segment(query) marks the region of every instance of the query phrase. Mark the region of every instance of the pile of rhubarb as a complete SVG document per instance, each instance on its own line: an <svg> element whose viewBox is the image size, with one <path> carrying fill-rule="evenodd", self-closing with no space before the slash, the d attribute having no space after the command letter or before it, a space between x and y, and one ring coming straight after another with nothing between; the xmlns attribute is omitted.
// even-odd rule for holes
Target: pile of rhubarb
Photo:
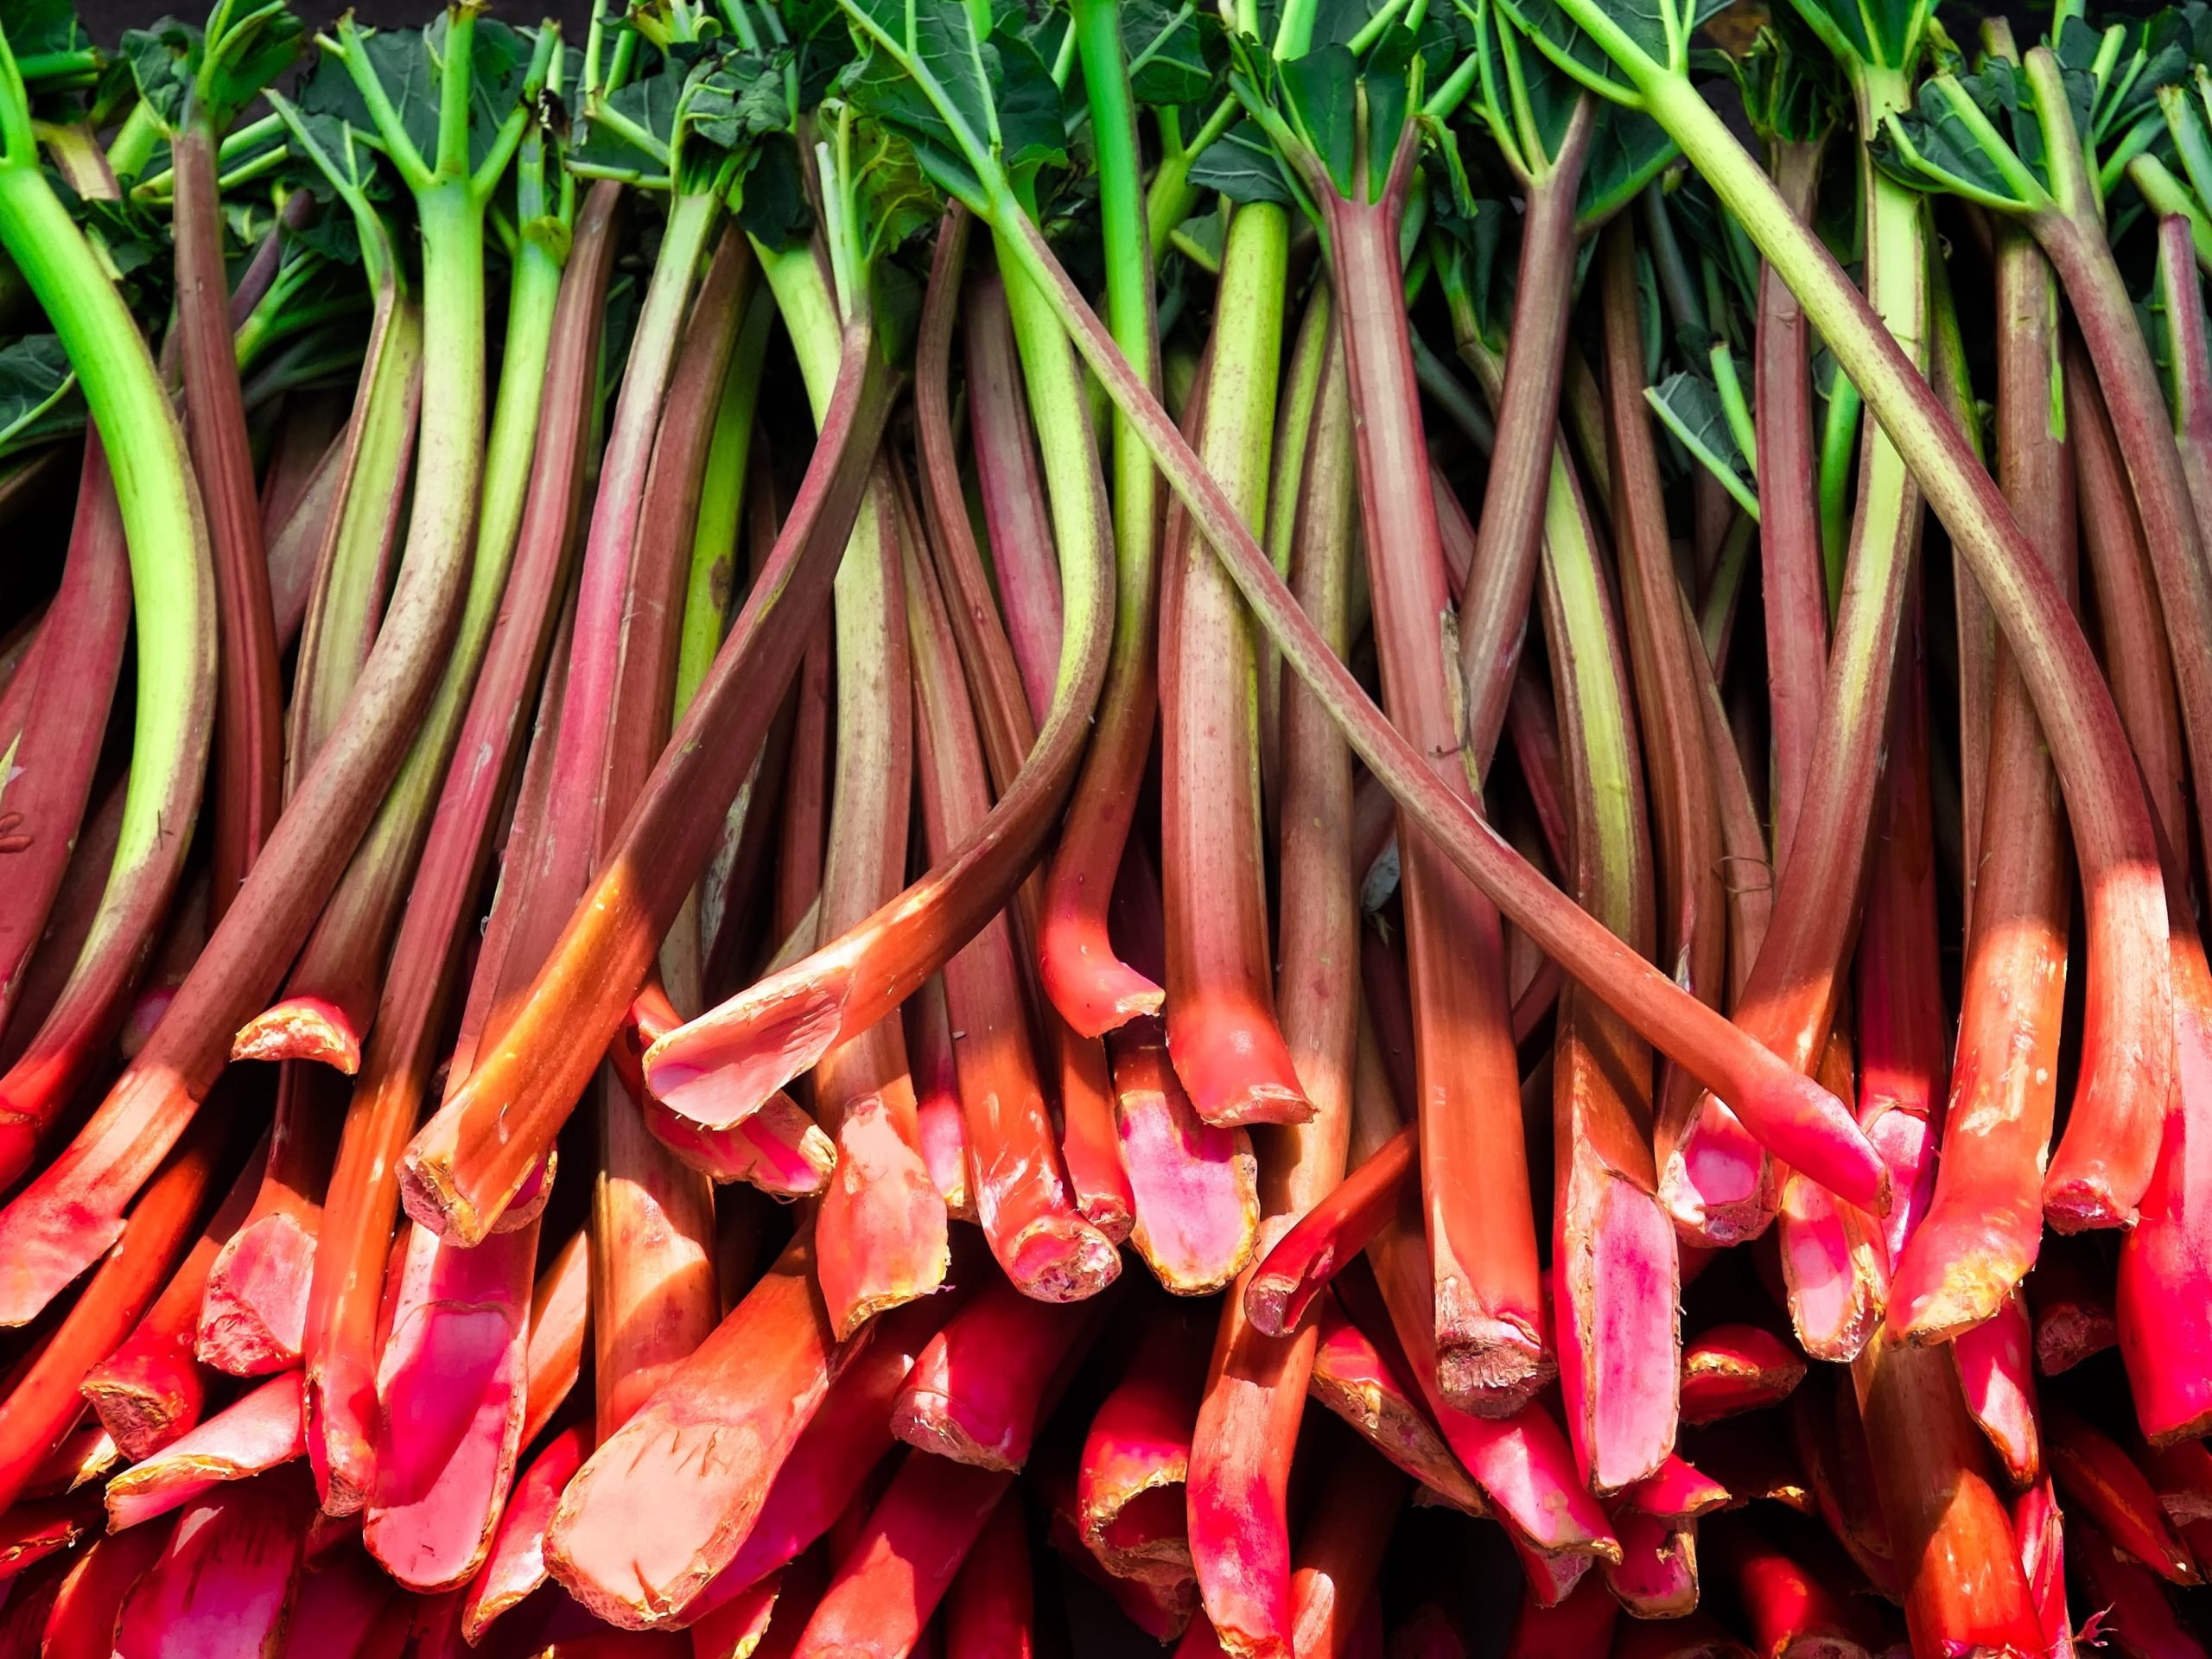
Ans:
<svg viewBox="0 0 2212 1659"><path fill-rule="evenodd" d="M460 3L420 29L310 28L274 0L94 41L61 0L0 2L0 1659L1032 1659L2042 1658L2212 1653L2212 10L1945 27L1916 0L605 0L581 40Z"/></svg>

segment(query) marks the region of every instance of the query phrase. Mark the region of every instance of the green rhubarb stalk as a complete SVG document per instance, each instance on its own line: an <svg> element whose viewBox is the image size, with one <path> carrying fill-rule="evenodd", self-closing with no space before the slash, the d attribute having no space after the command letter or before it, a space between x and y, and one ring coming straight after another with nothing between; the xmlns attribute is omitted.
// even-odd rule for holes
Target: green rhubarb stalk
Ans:
<svg viewBox="0 0 2212 1659"><path fill-rule="evenodd" d="M0 239L62 340L106 448L130 554L135 620L136 685L130 779L120 837L96 918L60 1000L0 1093L0 1167L11 1182L29 1165L37 1135L93 1062L175 889L199 803L214 717L217 662L211 541L180 425L137 327L101 261L44 176L24 83L0 30Z"/></svg>

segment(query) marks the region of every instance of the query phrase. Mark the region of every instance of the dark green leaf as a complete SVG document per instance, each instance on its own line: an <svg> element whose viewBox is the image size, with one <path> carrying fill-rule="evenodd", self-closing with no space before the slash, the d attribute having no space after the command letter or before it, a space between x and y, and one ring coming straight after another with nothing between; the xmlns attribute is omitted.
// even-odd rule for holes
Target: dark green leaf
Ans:
<svg viewBox="0 0 2212 1659"><path fill-rule="evenodd" d="M1293 122L1340 194L1350 198L1355 191L1354 171L1357 138L1359 65L1348 48L1341 44L1331 44L1281 67L1281 86Z"/></svg>
<svg viewBox="0 0 2212 1659"><path fill-rule="evenodd" d="M93 44L78 20L72 0L0 0L0 29L4 29L11 50L17 58L85 49Z"/></svg>
<svg viewBox="0 0 2212 1659"><path fill-rule="evenodd" d="M1119 13L1132 92L1140 104L1153 106L1192 105L1205 99L1213 89L1223 57L1218 19L1191 1L1173 8L1161 0L1125 0Z"/></svg>
<svg viewBox="0 0 2212 1659"><path fill-rule="evenodd" d="M768 249L780 248L804 233L811 224L796 143L788 134L775 134L761 139L753 147L739 184L734 213L743 228Z"/></svg>
<svg viewBox="0 0 2212 1659"><path fill-rule="evenodd" d="M56 335L44 334L24 336L0 347L0 455L8 454L41 440L75 430L84 423L84 410L67 357Z"/></svg>
<svg viewBox="0 0 2212 1659"><path fill-rule="evenodd" d="M202 57L203 42L199 30L172 17L162 19L149 29L124 31L121 42L122 54L130 67L140 96L159 118L165 128L172 130L183 119L188 99Z"/></svg>
<svg viewBox="0 0 2212 1659"><path fill-rule="evenodd" d="M1215 190L1237 202L1267 201L1287 204L1294 200L1270 142L1257 124L1248 118L1236 124L1192 161L1189 175L1190 184L1198 188Z"/></svg>
<svg viewBox="0 0 2212 1659"><path fill-rule="evenodd" d="M1683 371L1646 390L1646 398L1662 423L1694 459L1713 474L1755 518L1758 512L1756 479L1737 444L1716 388L1701 376Z"/></svg>

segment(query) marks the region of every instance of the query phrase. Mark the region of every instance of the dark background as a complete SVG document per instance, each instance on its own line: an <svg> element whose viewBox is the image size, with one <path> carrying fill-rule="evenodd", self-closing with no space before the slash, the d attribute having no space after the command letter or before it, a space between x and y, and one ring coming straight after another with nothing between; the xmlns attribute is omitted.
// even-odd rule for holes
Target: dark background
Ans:
<svg viewBox="0 0 2212 1659"><path fill-rule="evenodd" d="M77 13L101 45L112 45L126 29L144 27L171 13L197 22L207 9L205 0L79 0ZM580 39L589 16L588 0L494 0L493 11L507 22L527 25L549 16L562 23L565 34ZM360 22L377 27L422 24L429 20L436 0L359 0L352 8ZM347 7L335 0L303 0L293 9L307 23L320 28L338 17Z"/></svg>

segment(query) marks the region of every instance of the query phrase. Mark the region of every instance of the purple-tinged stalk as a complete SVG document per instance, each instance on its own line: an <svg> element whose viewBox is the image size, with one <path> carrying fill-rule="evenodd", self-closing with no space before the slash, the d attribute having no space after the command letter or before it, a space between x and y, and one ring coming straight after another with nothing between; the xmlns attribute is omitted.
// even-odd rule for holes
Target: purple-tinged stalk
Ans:
<svg viewBox="0 0 2212 1659"><path fill-rule="evenodd" d="M1464 677L1466 736L1478 773L1485 773L1501 732L1523 643L1551 491L1552 459L1573 296L1578 239L1577 200L1601 115L1597 96L1576 87L1570 112L1548 156L1532 131L1510 132L1492 123L1503 154L1521 184L1524 200L1516 280L1511 346L1496 398L1497 437L1484 486L1471 571L1459 620L1460 671ZM1498 87L1489 99L1502 111L1525 108L1525 98L1509 99ZM1507 53L1524 48L1517 37L1502 43ZM1497 21L1488 26L1513 34L1515 24Z"/></svg>
<svg viewBox="0 0 2212 1659"><path fill-rule="evenodd" d="M435 165L423 160L404 133L385 134L385 143L420 203L424 221L425 359L442 368L440 393L424 396L423 465L417 469L409 549L384 626L344 721L322 751L157 1029L73 1142L0 1216L12 1272L0 1298L0 1322L20 1323L34 1315L121 1234L124 1209L186 1128L228 1057L232 1033L270 994L375 811L432 693L450 632L452 604L474 523L484 435L482 213L531 115L527 105L509 115L488 155L471 170L467 132L474 14L460 10L445 36L441 141ZM346 22L334 48L353 74L384 95L358 33ZM550 34L539 40L529 80L540 85L556 42Z"/></svg>
<svg viewBox="0 0 2212 1659"><path fill-rule="evenodd" d="M1005 284L995 269L986 263L969 275L963 327L971 442L986 536L993 553L1001 614L1028 706L1039 718L1051 702L1064 632L1057 571L1051 559L1052 535L1045 486L1037 455Z"/></svg>
<svg viewBox="0 0 2212 1659"><path fill-rule="evenodd" d="M1227 1287L1249 1262L1255 1246L1260 1215L1251 1131L1243 1127L1210 1124L1200 1116L1172 1063L1172 1042L1157 1018L1144 1015L1117 1028L1108 1039L1120 1154L1131 1189L1132 1224L1129 1241L1164 1287L1178 1295L1210 1295Z"/></svg>
<svg viewBox="0 0 2212 1659"><path fill-rule="evenodd" d="M1617 226L1601 248L1609 452L1621 506L1622 607L1646 753L1654 781L1659 958L1694 995L1718 1007L1724 996L1728 938L1721 833L1706 722L1703 651L1688 630L1669 543L1656 448L1643 391L1644 353L1631 231ZM1654 1152L1670 1212L1702 1238L1721 1243L1756 1236L1774 1213L1776 1175L1770 1162L1747 1144L1741 1128L1701 1097L1693 1078L1669 1066L1660 1082Z"/></svg>
<svg viewBox="0 0 2212 1659"><path fill-rule="evenodd" d="M1051 713L1018 777L990 807L979 760L959 816L931 828L936 861L928 874L865 922L660 1043L647 1056L648 1080L673 1109L708 1122L734 1122L842 1035L864 1029L891 1011L912 984L952 958L947 988L956 996L961 948L994 931L984 924L1005 905L1039 852L1077 763L1105 668L1111 620L1106 564L1110 556L1103 494L1071 356L1047 318L1041 327L1025 285L1008 289L1050 484L1069 631ZM933 741L925 747L925 804L932 766L954 760ZM982 1028L956 1010L955 1026L976 1039ZM958 683L949 662L946 690Z"/></svg>
<svg viewBox="0 0 2212 1659"><path fill-rule="evenodd" d="M1519 1078L1505 990L1503 937L1495 904L1401 810L1399 839L1414 1014L1424 1219L1433 1286L1433 1349L1442 1397L1461 1408L1502 1419L1521 1411L1558 1369L1548 1342L1528 1168L1519 1121ZM1382 153L1355 157L1356 197L1344 195L1304 149L1325 221L1353 421L1363 530L1386 709L1453 797L1479 815L1480 799L1463 755L1456 689L1436 650L1435 630L1450 607L1405 313L1398 244L1415 145L1410 121Z"/></svg>
<svg viewBox="0 0 2212 1659"><path fill-rule="evenodd" d="M1126 845L1151 747L1158 705L1159 480L1139 432L1126 416L1116 416L1113 433L1113 528L1116 557L1115 634L1096 729L1063 824L1058 853L1052 862L1037 941L1043 988L1065 1020L1078 1034L1095 1035L1136 1013L1159 1013L1164 992L1117 958L1106 923L1115 871ZM1105 257L1107 313L1116 344L1142 384L1156 391L1161 384L1153 257L1135 109L1124 62L1120 8L1111 0L1082 0L1073 7L1076 41L1090 116L1101 233Z"/></svg>
<svg viewBox="0 0 2212 1659"><path fill-rule="evenodd" d="M1999 642L1993 674L1986 798L2005 808L1983 814L1957 1040L1934 1192L1923 1223L1893 1255L1889 1319L1892 1338L1912 1343L1942 1342L1984 1322L2005 1303L2037 1256L2043 1223L2041 1174L2055 1114L2069 925L2068 861L2062 812L2037 715L2010 645ZM2048 264L2023 232L2006 231L1999 250L1998 474L2023 529L2064 593L2074 589L2076 461L2089 536L2121 540L2133 508L2104 486L2119 482L2101 414L2086 403L2091 389L2062 367L2056 290Z"/></svg>
<svg viewBox="0 0 2212 1659"><path fill-rule="evenodd" d="M428 1216L465 1242L486 1236L531 1177L652 969L659 942L710 854L726 812L757 756L834 578L834 564L854 525L888 407L890 384L867 311L857 308L843 321L824 314L819 328L798 329L821 379L832 339L838 342L835 383L825 390L816 454L771 558L613 849L496 1045L479 1055L467 1079L410 1146L402 1178L411 1213Z"/></svg>
<svg viewBox="0 0 2212 1659"><path fill-rule="evenodd" d="M1648 1039L1685 1064L1715 1093L1775 1134L1795 1123L1841 1137L1862 1179L1843 1180L1879 1209L1878 1166L1839 1101L1687 995L1554 888L1484 825L1373 704L1302 613L1228 499L1183 439L1166 410L1132 372L1036 227L1028 223L985 143L931 78L924 91L950 128L977 183L970 207L1007 232L1007 244L1117 407L1135 423L1202 535L1217 550L1286 660L1332 712L1354 748L1455 867L1474 878L1572 974L1598 990ZM874 21L849 9L855 25L912 76L918 67L906 44ZM2069 653L2066 689L2087 665ZM2155 931L2156 918L2138 906L2130 918ZM2095 751L2084 743L2069 759L2091 761ZM1686 123L1694 118L1669 104L1669 117Z"/></svg>
<svg viewBox="0 0 2212 1659"><path fill-rule="evenodd" d="M398 1160L431 1082L465 915L475 898L519 749L528 742L529 688L544 679L540 723L556 723L561 677L551 640L568 572L568 544L581 495L601 311L613 259L620 187L603 183L588 192L578 212L559 295L543 393L543 407L502 624L495 627L462 728L461 751L485 760L448 778L394 948L362 1073L355 1085L326 1201L304 1343L310 1443L323 1504L338 1514L360 1506L372 1486L377 1316L398 1195ZM518 804L515 817L525 829L532 815Z"/></svg>
<svg viewBox="0 0 2212 1659"><path fill-rule="evenodd" d="M1809 327L1796 297L1771 264L1761 264L1754 342L1754 363L1761 583L1764 616L1772 769L1773 862L1779 868L1788 861L1817 741L1827 664L1827 616L1819 523L1817 439L1814 429ZM1777 137L1770 141L1770 164L1778 191L1793 213L1804 219L1814 208L1827 142L1825 134L1809 141Z"/></svg>
<svg viewBox="0 0 2212 1659"><path fill-rule="evenodd" d="M7 768L0 795L0 870L5 873L6 901L0 907L0 1027L18 1012L28 979L54 910L88 805L130 623L130 574L122 520L100 438L92 431L86 435L74 517L59 587L44 615L38 637L67 643L67 648L46 651L26 680L20 710L0 720L0 738Z"/></svg>
<svg viewBox="0 0 2212 1659"><path fill-rule="evenodd" d="M187 439L201 487L213 552L219 664L211 838L213 916L219 922L270 835L283 799L283 693L257 486L235 349L216 152L218 129L229 124L232 104L258 89L241 78L244 58L272 69L296 51L296 39L284 40L286 18L248 12L234 20L230 3L217 5L171 137L176 319Z"/></svg>
<svg viewBox="0 0 2212 1659"><path fill-rule="evenodd" d="M1119 1273L1119 1261L1105 1235L1075 1210L1050 1120L1030 1039L1027 1007L1014 948L1012 915L1001 913L957 950L943 969L975 1206L982 1228L1002 1270L1021 1292L1051 1300L1074 1300L1096 1294ZM923 813L931 854L939 862L987 822L988 794L973 708L963 677L943 596L918 550L907 560L908 632L913 651Z"/></svg>
<svg viewBox="0 0 2212 1659"><path fill-rule="evenodd" d="M80 380L92 423L110 451L116 499L131 572L136 649L130 781L113 861L96 912L65 987L0 1085L0 1179L12 1184L31 1166L38 1140L103 1058L177 885L200 795L217 697L216 612L209 529L181 429L143 340L100 258L46 180L28 93L12 52L0 37L0 242L44 311Z"/></svg>
<svg viewBox="0 0 2212 1659"><path fill-rule="evenodd" d="M1299 1122L1310 1116L1272 1001L1258 763L1255 631L1235 590L1185 512L1169 511L1160 594L1162 868L1166 933L1166 1019L1171 1058L1199 1116L1220 1125ZM1235 209L1224 246L1196 442L1198 455L1247 525L1262 524L1277 400L1289 226L1281 205L1258 201Z"/></svg>

